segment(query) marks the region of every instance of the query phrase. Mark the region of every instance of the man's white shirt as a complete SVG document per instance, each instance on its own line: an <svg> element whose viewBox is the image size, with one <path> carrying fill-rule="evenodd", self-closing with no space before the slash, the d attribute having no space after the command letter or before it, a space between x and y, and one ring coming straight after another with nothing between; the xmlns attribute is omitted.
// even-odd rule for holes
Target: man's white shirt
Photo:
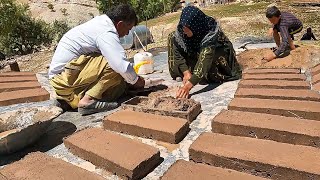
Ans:
<svg viewBox="0 0 320 180"><path fill-rule="evenodd" d="M102 15L96 17L89 21L73 28L64 35L59 42L51 62L48 74L50 79L63 71L65 65L72 60L77 58L83 55L94 53L101 53L105 58L108 62L111 68L122 76L127 82L131 84L135 84L138 80L138 76L134 71L132 63L128 62L126 56L125 51L120 42L119 36L115 27L111 19L106 15Z"/></svg>

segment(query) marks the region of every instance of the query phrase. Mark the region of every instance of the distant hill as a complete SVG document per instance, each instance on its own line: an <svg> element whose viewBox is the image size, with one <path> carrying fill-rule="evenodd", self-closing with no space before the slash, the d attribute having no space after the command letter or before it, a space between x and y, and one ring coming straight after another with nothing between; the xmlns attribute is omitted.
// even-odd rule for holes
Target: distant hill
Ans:
<svg viewBox="0 0 320 180"><path fill-rule="evenodd" d="M69 25L74 26L83 22L86 22L94 16L98 15L99 13L97 9L95 0L44 0L46 1L40 0L17 0L18 2L23 3L29 5L32 16L36 18L39 18L49 23L53 22L55 20L61 20L66 21ZM52 3L53 11L47 6Z"/></svg>

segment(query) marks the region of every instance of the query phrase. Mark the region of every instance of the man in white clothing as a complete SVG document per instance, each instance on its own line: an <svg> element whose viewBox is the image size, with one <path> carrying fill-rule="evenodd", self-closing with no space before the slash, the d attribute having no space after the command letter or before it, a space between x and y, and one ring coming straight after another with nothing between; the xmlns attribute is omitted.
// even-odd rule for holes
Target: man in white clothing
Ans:
<svg viewBox="0 0 320 180"><path fill-rule="evenodd" d="M55 52L50 65L49 72L50 83L54 88L57 95L57 99L56 104L66 110L69 106L73 109L77 109L83 115L109 110L117 107L119 105L115 101L123 95L128 84L133 88L143 88L145 84L144 79L136 74L131 63L127 61L125 51L121 45L119 38L128 34L132 27L138 23L135 11L128 5L120 5L115 7L103 15L95 17L91 20L72 29L65 34L60 41ZM102 99L106 100L107 102L100 101Z"/></svg>

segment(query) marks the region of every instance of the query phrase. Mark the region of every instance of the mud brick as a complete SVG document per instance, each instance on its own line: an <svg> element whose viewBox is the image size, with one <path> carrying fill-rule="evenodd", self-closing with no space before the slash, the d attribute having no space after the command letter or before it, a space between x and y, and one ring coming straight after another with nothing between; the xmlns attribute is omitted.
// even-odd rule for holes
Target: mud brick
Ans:
<svg viewBox="0 0 320 180"><path fill-rule="evenodd" d="M6 106L14 104L24 103L33 102L45 101L50 99L50 94L43 88L36 88L38 89L34 89L20 90L16 91L4 92L0 93L0 106Z"/></svg>
<svg viewBox="0 0 320 180"><path fill-rule="evenodd" d="M306 76L303 74L243 74L242 78L246 80L280 80L297 81L302 81L306 80Z"/></svg>
<svg viewBox="0 0 320 180"><path fill-rule="evenodd" d="M320 81L320 74L318 74L312 77L312 83L313 85L319 83Z"/></svg>
<svg viewBox="0 0 320 180"><path fill-rule="evenodd" d="M20 77L35 76L36 74L32 72L6 72L4 73L0 73L0 77L18 77L16 76Z"/></svg>
<svg viewBox="0 0 320 180"><path fill-rule="evenodd" d="M272 100L268 99L246 98L236 98L231 101L231 102L228 107L229 110L236 110L252 112L272 114L274 115L278 115L290 117L297 117L306 119L319 120L320 120L320 102L309 101L289 100Z"/></svg>
<svg viewBox="0 0 320 180"><path fill-rule="evenodd" d="M267 68L259 68L257 69L250 69L243 71L243 74L300 74L300 69L290 68L279 69Z"/></svg>
<svg viewBox="0 0 320 180"><path fill-rule="evenodd" d="M18 76L12 77L0 77L0 86L3 83L9 83L9 82L11 83L26 82L34 81L38 81L36 76L34 75L32 76L20 76L16 77Z"/></svg>
<svg viewBox="0 0 320 180"><path fill-rule="evenodd" d="M320 102L320 94L314 91L310 90L289 89L272 89L264 88L266 89L248 88L239 88L236 93L234 97L247 98L252 98L269 99L273 99L294 100L298 100L315 101Z"/></svg>
<svg viewBox="0 0 320 180"><path fill-rule="evenodd" d="M212 132L217 133L226 134L224 135L242 136L255 138L271 140L279 142L301 145L305 145L320 148L320 122L311 120L301 119L296 118L292 117L288 117L258 113L246 112L238 111L234 111L226 110L228 111L223 111L214 118L212 122Z"/></svg>
<svg viewBox="0 0 320 180"><path fill-rule="evenodd" d="M253 138L233 136L211 133L204 133L192 144L189 150L190 159L195 162L204 163L215 166L226 168L268 178L273 179L289 180L296 179L311 180L320 178L320 152L318 148L276 142L274 141L257 139Z"/></svg>
<svg viewBox="0 0 320 180"><path fill-rule="evenodd" d="M312 76L314 76L320 73L320 64L317 65L312 68L311 67L311 72Z"/></svg>
<svg viewBox="0 0 320 180"><path fill-rule="evenodd" d="M318 84L317 82L314 86L313 84L312 90L316 91L320 91L320 82Z"/></svg>
<svg viewBox="0 0 320 180"><path fill-rule="evenodd" d="M228 169L221 168L199 163L190 162L182 160L179 160L175 163L174 163L164 175L161 179L162 180L233 180L237 179L252 180L263 180L264 178L259 177L244 173Z"/></svg>
<svg viewBox="0 0 320 180"><path fill-rule="evenodd" d="M239 84L239 87L248 88L266 88L283 89L310 89L310 84L306 81L296 81L278 80L241 80Z"/></svg>
<svg viewBox="0 0 320 180"><path fill-rule="evenodd" d="M34 81L30 82L26 82L12 83L1 83L0 86L0 93L5 92L20 90L31 89L41 88L41 86L38 82Z"/></svg>
<svg viewBox="0 0 320 180"><path fill-rule="evenodd" d="M96 174L90 172L81 168L66 162L62 160L51 157L43 153L37 152L35 153L31 153L26 156L21 160L8 165L2 169L0 169L0 180L1 178L1 173L5 179L22 179L26 180L45 179L67 179L86 180L90 179L91 180L101 180L105 179Z"/></svg>
<svg viewBox="0 0 320 180"><path fill-rule="evenodd" d="M161 159L159 150L151 146L144 144L141 142L127 138L112 132L97 128L91 128L79 132L71 136L64 140L65 146L74 154L92 163L97 166L101 167L126 179L140 179L145 176L152 171L155 167L161 163Z"/></svg>
<svg viewBox="0 0 320 180"><path fill-rule="evenodd" d="M141 137L149 138L166 142L173 143L178 143L186 136L189 131L189 126L188 122L184 119L167 116L156 115L152 114L127 110L121 110L104 118L104 128L113 131L124 133Z"/></svg>

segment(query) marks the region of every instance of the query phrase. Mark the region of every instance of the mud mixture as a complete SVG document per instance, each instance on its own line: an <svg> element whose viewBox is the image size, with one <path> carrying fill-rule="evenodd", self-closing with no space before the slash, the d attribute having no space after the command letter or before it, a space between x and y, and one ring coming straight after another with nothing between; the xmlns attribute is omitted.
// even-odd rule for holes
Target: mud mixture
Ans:
<svg viewBox="0 0 320 180"><path fill-rule="evenodd" d="M138 106L141 106L145 108L149 108L162 110L169 111L187 111L191 109L196 103L194 100L190 99L176 99L172 97L153 97L139 103Z"/></svg>

